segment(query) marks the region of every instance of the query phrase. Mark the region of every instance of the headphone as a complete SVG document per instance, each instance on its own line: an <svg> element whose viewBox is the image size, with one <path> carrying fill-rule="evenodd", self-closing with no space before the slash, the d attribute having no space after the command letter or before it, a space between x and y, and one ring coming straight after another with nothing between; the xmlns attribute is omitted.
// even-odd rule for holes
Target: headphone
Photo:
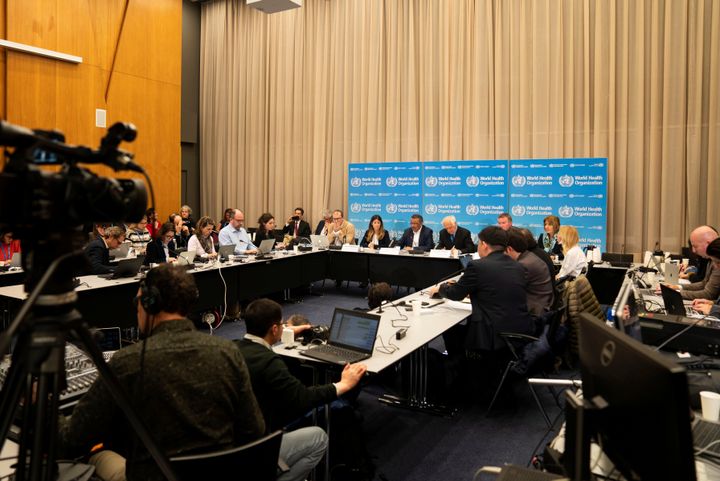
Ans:
<svg viewBox="0 0 720 481"><path fill-rule="evenodd" d="M140 302L146 312L151 315L155 315L162 311L164 307L164 301L159 290L151 281L154 276L151 270L140 284Z"/></svg>

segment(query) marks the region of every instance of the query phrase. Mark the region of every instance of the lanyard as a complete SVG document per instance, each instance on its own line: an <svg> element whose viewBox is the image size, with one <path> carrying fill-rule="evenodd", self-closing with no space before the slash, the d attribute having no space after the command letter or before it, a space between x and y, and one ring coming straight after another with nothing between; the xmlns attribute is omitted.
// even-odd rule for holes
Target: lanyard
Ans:
<svg viewBox="0 0 720 481"><path fill-rule="evenodd" d="M12 250L12 246L11 244L7 244L7 251L2 243L1 245L0 243L0 248L2 249L3 255L4 260L10 260L10 254Z"/></svg>

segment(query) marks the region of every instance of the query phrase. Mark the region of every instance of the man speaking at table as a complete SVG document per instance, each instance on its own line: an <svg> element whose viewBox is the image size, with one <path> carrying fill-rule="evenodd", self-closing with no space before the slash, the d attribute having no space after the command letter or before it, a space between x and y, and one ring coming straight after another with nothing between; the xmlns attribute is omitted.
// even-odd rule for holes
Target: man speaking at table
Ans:
<svg viewBox="0 0 720 481"><path fill-rule="evenodd" d="M434 246L433 235L433 230L423 225L423 217L418 214L411 215L410 228L406 229L399 242L399 246L403 249L407 250L411 250L415 249L427 251L431 250Z"/></svg>

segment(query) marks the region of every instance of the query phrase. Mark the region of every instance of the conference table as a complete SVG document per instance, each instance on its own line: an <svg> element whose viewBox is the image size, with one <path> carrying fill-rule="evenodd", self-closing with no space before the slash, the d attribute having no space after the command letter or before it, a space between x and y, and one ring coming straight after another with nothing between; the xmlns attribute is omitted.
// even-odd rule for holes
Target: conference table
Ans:
<svg viewBox="0 0 720 481"><path fill-rule="evenodd" d="M258 259L251 255L232 262L213 262L188 266L189 272L193 275L199 291L199 299L194 308L193 316L199 316L208 311L217 311L220 306L231 306L240 301L250 300L286 290L304 287L321 280L330 279L341 281L376 282L387 282L391 285L420 289L459 272L463 268L460 259L412 255L402 252L391 254L382 254L376 251L359 250L355 252L332 250L314 250L310 252L278 251L272 258ZM140 277L107 279L93 275L78 277L79 285L75 288L78 298L76 307L91 327L114 327L128 328L136 326L136 312L132 301L137 293ZM9 322L27 296L22 284L0 287L0 310L4 327Z"/></svg>

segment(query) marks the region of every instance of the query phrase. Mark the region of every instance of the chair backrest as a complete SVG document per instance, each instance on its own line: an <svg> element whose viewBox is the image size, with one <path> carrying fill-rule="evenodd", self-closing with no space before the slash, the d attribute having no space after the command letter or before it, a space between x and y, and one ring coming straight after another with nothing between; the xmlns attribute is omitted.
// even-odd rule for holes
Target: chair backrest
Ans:
<svg viewBox="0 0 720 481"><path fill-rule="evenodd" d="M186 481L195 481L199 480L210 481L274 481L277 476L278 461L282 432L278 430L264 437L245 445L207 453L177 456L170 459L171 465L179 480Z"/></svg>

